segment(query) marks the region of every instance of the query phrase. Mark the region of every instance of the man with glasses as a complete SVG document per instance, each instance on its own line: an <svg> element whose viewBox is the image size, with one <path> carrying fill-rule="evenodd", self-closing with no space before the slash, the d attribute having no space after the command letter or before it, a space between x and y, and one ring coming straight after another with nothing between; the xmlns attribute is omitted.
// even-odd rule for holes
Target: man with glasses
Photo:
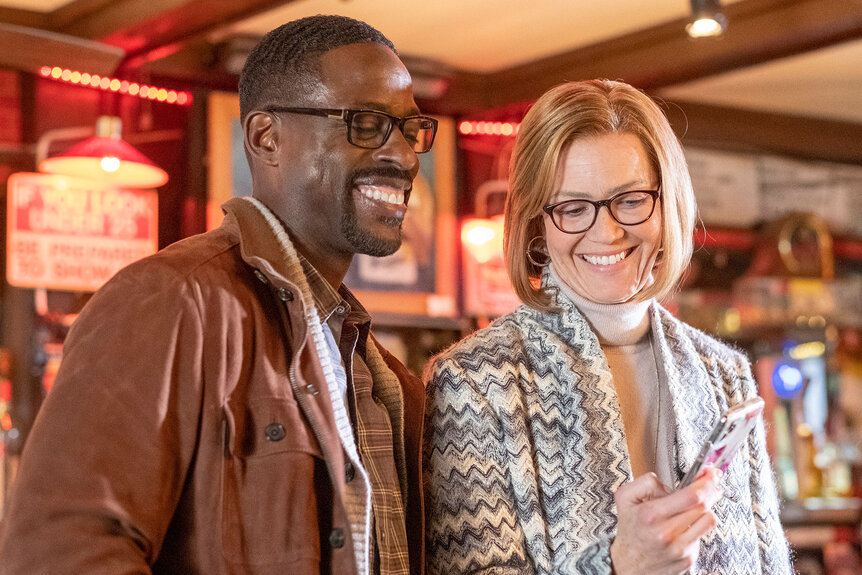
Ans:
<svg viewBox="0 0 862 575"><path fill-rule="evenodd" d="M397 251L420 154L431 149L438 123L420 114L413 98L411 78L389 41L369 25L343 17L317 16L288 23L269 33L251 53L240 78L241 117L253 185L252 198L235 198L225 204L226 221L219 229L182 241L120 272L92 300L79 317L67 341L63 365L28 442L0 541L1 573L263 573L416 574L422 571L423 532L420 445L424 393L421 383L377 343L370 331L370 317L342 282L355 253L384 256Z"/></svg>

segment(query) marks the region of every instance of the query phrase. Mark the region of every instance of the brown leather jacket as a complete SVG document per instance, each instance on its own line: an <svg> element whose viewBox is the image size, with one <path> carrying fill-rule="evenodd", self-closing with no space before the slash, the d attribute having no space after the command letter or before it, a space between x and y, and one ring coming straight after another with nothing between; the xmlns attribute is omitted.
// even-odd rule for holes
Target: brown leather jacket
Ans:
<svg viewBox="0 0 862 575"><path fill-rule="evenodd" d="M319 573L355 574L356 570L343 498L345 482L344 459L325 382L305 321L299 288L284 273L277 242L249 202L236 199L225 204L226 222L217 230L184 240L122 271L97 293L76 321L67 340L61 370L30 434L0 533L0 574L66 574L173 573L214 575L233 573L296 575ZM381 348L384 359L401 381L405 406L404 438L408 473L408 531L412 575L422 573L423 522L420 457L424 392L421 382Z"/></svg>

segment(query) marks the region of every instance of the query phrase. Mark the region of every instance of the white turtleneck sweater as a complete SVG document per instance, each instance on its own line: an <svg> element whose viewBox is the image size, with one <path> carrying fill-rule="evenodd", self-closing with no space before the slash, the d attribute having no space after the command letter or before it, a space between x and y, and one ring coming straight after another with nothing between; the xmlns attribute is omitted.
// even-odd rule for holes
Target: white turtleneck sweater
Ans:
<svg viewBox="0 0 862 575"><path fill-rule="evenodd" d="M669 390L664 372L660 367L661 361L651 343L651 329L648 313L652 300L614 304L600 304L582 297L561 281L551 264L550 271L563 294L571 300L583 315L597 336L608 363L617 391L633 475L637 477L651 471L656 473L661 481L672 487L674 483L672 449L674 438L674 418Z"/></svg>

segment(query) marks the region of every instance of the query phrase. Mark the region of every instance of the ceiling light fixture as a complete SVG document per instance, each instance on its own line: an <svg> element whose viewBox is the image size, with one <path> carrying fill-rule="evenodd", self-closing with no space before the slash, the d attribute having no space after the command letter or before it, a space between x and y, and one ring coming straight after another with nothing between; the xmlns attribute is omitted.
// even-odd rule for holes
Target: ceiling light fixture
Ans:
<svg viewBox="0 0 862 575"><path fill-rule="evenodd" d="M168 174L128 143L121 139L121 119L113 116L102 116L97 119L96 135L76 144L61 154L39 161L38 168L40 172L66 175L99 180L119 187L138 188L154 188L164 185L168 180Z"/></svg>
<svg viewBox="0 0 862 575"><path fill-rule="evenodd" d="M691 0L691 6L692 10L690 22L686 27L686 31L690 37L695 38L711 37L720 35L727 29L727 21L721 9L720 0Z"/></svg>

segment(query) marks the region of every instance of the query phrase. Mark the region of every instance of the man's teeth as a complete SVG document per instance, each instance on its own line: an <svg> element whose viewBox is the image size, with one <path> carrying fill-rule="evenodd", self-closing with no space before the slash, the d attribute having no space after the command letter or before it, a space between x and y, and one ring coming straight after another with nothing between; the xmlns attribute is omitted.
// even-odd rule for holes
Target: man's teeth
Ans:
<svg viewBox="0 0 862 575"><path fill-rule="evenodd" d="M384 188L373 186L359 186L359 191L368 198L372 200L377 200L396 205L402 205L404 202L404 192L400 191L391 191L391 188Z"/></svg>
<svg viewBox="0 0 862 575"><path fill-rule="evenodd" d="M596 256L582 255L583 259L592 264L597 265L609 265L614 264L620 261L625 258L627 254L627 249L617 254L609 256Z"/></svg>

